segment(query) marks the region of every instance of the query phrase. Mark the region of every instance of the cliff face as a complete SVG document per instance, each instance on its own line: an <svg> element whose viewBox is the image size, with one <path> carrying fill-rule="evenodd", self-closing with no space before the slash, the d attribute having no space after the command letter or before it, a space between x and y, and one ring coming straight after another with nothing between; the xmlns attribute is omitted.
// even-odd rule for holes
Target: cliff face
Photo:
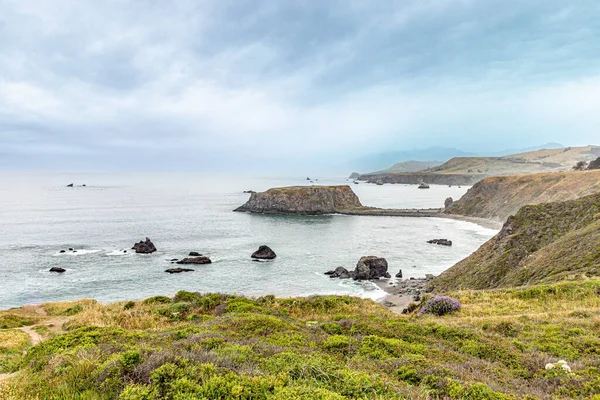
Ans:
<svg viewBox="0 0 600 400"><path fill-rule="evenodd" d="M491 219L503 221L509 216L514 214L522 207L529 204L536 204L570 200L580 198L587 195L600 192L600 170L595 171L550 173L511 176L505 177L488 177L475 184L460 200L456 201L444 212L452 214Z"/></svg>
<svg viewBox="0 0 600 400"><path fill-rule="evenodd" d="M329 214L363 207L356 195L349 186L306 186L275 188L270 189L264 192L257 193L253 193L247 203L234 211L257 213L272 214L285 214L314 215Z"/></svg>
<svg viewBox="0 0 600 400"><path fill-rule="evenodd" d="M585 279L595 276L600 276L600 192L577 200L525 206L514 216L509 217L499 234L487 242L470 256L449 269L433 281L433 286L438 290L445 291L457 289L483 289L553 282L566 279Z"/></svg>

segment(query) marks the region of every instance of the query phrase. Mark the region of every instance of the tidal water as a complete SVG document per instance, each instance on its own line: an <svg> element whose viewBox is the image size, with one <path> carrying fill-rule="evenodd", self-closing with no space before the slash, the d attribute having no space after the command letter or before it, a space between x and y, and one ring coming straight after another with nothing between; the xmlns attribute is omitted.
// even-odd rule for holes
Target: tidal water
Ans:
<svg viewBox="0 0 600 400"><path fill-rule="evenodd" d="M242 190L262 191L272 187L310 184L304 177L282 178L241 177L171 174L80 174L9 173L2 171L0 178L0 309L44 302L92 298L105 302L173 294L180 290L232 293L251 295L301 296L315 294L348 294L376 298L383 294L374 285L331 279L322 273L338 266L353 268L362 255L375 255L387 258L392 276L401 268L405 277L420 277L428 273L438 274L473 252L497 232L468 222L431 218L344 216L271 216L231 212L249 198ZM449 195L456 200L466 192L467 187L432 186L430 190L420 190L415 186L358 184L349 183L364 205L380 207L440 207ZM213 264L194 266L195 272L169 275L164 270L174 266L167 260L185 257L192 250L211 257ZM273 262L252 262L250 256L262 244L268 244L279 255ZM152 239L159 251L150 256L131 253L132 244L147 237ZM344 178L313 177L316 184L345 184ZM434 238L449 238L455 243L451 248L425 243ZM62 274L47 272L52 267L64 267L67 271ZM65 188L70 182L87 187ZM76 252L59 253L72 247Z"/></svg>

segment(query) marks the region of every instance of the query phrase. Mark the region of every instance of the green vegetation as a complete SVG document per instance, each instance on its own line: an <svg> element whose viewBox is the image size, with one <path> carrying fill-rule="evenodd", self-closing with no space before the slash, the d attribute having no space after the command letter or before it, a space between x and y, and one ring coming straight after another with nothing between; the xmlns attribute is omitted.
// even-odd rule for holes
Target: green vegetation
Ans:
<svg viewBox="0 0 600 400"><path fill-rule="evenodd" d="M500 233L485 244L469 257L460 262L436 278L433 283L434 287L441 291L460 289L480 289L526 285L556 282L563 280L583 280L600 275L600 193L576 200L528 206L522 208L516 215L509 218Z"/></svg>
<svg viewBox="0 0 600 400"><path fill-rule="evenodd" d="M157 297L140 302L123 302L105 305L90 301L44 305L45 309L69 316L64 331L21 353L28 343L19 330L3 331L15 355L8 370L20 370L12 379L0 383L0 399L19 399L344 399L450 398L454 399L589 398L600 393L600 279L515 289L453 292L448 294L463 304L460 310L446 316L393 314L384 307L369 300L335 296L281 299L270 296L253 299L227 295L180 292L172 298ZM565 359L572 372L557 368L547 370L544 365Z"/></svg>

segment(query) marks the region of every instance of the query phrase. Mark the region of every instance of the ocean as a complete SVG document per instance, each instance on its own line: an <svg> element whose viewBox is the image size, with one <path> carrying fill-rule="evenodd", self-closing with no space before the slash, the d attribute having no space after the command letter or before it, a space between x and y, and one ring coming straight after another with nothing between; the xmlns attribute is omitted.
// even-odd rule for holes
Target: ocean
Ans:
<svg viewBox="0 0 600 400"><path fill-rule="evenodd" d="M422 277L427 273L438 274L470 254L497 232L469 222L432 218L330 215L326 216L274 216L231 212L249 198L244 190L262 191L272 187L312 184L303 177L251 177L184 174L73 174L1 172L0 179L0 309L47 302L92 298L104 302L145 298L156 295L172 295L179 290L202 292L235 293L250 296L273 294L277 296L303 296L317 294L347 294L377 299L385 294L373 284L331 279L323 273L340 265L352 270L361 256L374 255L387 258L392 276L402 269L404 277ZM432 186L427 190L420 190L414 185L377 185L362 183L355 185L343 178L313 176L314 184L349 184L365 205L386 208L441 207L447 197L460 198L469 187ZM213 264L193 266L195 272L168 275L164 270L175 266L168 260L184 258L192 250L212 258ZM277 258L269 262L252 262L249 256L262 244L269 245L277 254ZM134 242L150 237L159 251L150 255L135 254L130 250ZM453 247L430 245L426 240L445 237L453 241ZM49 273L51 266L67 269L63 274Z"/></svg>

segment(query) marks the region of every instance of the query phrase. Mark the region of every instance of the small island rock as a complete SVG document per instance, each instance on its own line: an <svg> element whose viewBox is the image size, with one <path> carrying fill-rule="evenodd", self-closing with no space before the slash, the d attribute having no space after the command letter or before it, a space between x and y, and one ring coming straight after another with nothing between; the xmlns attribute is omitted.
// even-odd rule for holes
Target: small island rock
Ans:
<svg viewBox="0 0 600 400"><path fill-rule="evenodd" d="M427 243L440 245L447 246L452 246L452 241L447 239L434 239L427 241Z"/></svg>
<svg viewBox="0 0 600 400"><path fill-rule="evenodd" d="M201 257L185 258L179 261L177 261L177 264L209 264L213 262L209 259L210 258L204 256L199 256Z"/></svg>
<svg viewBox="0 0 600 400"><path fill-rule="evenodd" d="M189 253L189 256L192 257L200 257L203 255L197 252L193 251Z"/></svg>
<svg viewBox="0 0 600 400"><path fill-rule="evenodd" d="M276 258L276 255L274 251L269 247L265 245L261 245L258 250L251 255L251 258L258 259L272 259Z"/></svg>
<svg viewBox="0 0 600 400"><path fill-rule="evenodd" d="M66 270L64 268L58 267L53 267L48 271L51 272L64 273Z"/></svg>
<svg viewBox="0 0 600 400"><path fill-rule="evenodd" d="M192 272L194 271L193 269L183 268L171 268L164 271L171 274L176 273L188 272Z"/></svg>
<svg viewBox="0 0 600 400"><path fill-rule="evenodd" d="M148 238L147 237L145 241L141 241L135 244L132 248L136 253L141 254L149 254L153 253L157 251L157 249L150 239Z"/></svg>
<svg viewBox="0 0 600 400"><path fill-rule="evenodd" d="M366 256L361 258L356 265L354 280L361 280L378 279L382 277L390 277L389 273L387 272L388 268L388 264L385 258L378 257L374 256Z"/></svg>

